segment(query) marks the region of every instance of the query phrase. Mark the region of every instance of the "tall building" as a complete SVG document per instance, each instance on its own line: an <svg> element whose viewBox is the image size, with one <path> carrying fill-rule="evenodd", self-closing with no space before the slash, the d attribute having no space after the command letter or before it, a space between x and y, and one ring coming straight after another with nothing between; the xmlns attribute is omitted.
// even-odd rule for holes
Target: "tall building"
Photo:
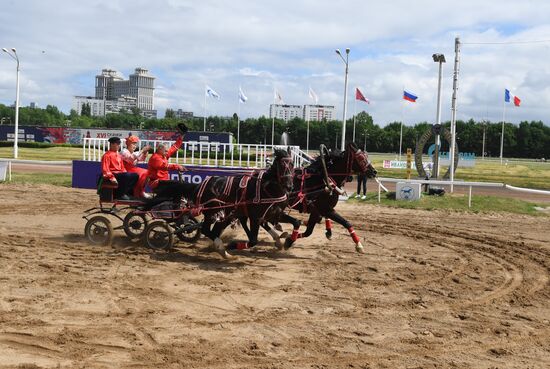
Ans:
<svg viewBox="0 0 550 369"><path fill-rule="evenodd" d="M176 118L183 119L192 119L194 115L193 112L184 111L181 109L177 109L179 110L174 111L175 115Z"/></svg>
<svg viewBox="0 0 550 369"><path fill-rule="evenodd" d="M270 118L274 118L281 119L287 121L291 120L296 117L303 118L303 110L301 105L276 104L270 104Z"/></svg>
<svg viewBox="0 0 550 369"><path fill-rule="evenodd" d="M104 103L103 99L97 99L93 97L89 96L74 96L73 101L73 106L72 108L76 111L78 115L81 115L82 107L86 104L90 104L90 110L91 116L104 116Z"/></svg>
<svg viewBox="0 0 550 369"><path fill-rule="evenodd" d="M335 107L330 105L304 105L303 112L303 119L307 121L307 120L312 121L329 121L334 119L335 111Z"/></svg>
<svg viewBox="0 0 550 369"><path fill-rule="evenodd" d="M116 70L108 69L103 69L100 75L96 75L95 88L95 99L89 97L75 96L73 103L75 109L80 115L82 103L90 103L92 110L92 115L95 116L92 104L100 105L98 101L101 101L101 109L97 110L99 116L109 113L117 113L123 110L129 111L133 108L138 108L143 116L148 118L157 116L157 112L154 108L154 77L150 75L147 69L137 67L126 81Z"/></svg>

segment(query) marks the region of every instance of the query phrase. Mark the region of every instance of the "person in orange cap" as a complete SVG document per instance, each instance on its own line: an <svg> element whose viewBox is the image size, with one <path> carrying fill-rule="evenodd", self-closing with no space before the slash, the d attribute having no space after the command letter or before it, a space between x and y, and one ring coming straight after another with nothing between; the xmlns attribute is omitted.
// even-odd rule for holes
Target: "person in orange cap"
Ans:
<svg viewBox="0 0 550 369"><path fill-rule="evenodd" d="M138 176L138 181L134 188L133 193L135 198L144 197L150 197L144 191L148 176L148 170L137 166L138 161L139 162L145 161L150 147L149 145L144 146L140 151L136 151L137 145L139 141L138 137L131 135L126 140L126 148L122 150L121 154L122 156L124 166L127 172L132 173L136 173Z"/></svg>

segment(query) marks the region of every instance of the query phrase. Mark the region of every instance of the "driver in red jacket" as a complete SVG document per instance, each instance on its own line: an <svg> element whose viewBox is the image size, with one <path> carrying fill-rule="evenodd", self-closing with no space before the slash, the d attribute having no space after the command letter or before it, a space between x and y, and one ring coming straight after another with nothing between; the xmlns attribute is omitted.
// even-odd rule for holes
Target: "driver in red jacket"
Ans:
<svg viewBox="0 0 550 369"><path fill-rule="evenodd" d="M186 169L182 166L177 164L169 164L168 159L178 151L182 144L183 136L187 131L187 127L183 125L178 128L182 134L171 147L167 151L164 145L158 145L156 151L151 157L148 163L148 174L150 182L150 186L157 195L159 197L167 197L172 199L177 203L181 202L181 197L190 191L193 185L177 181L170 180L169 175L169 171L172 170L184 171Z"/></svg>
<svg viewBox="0 0 550 369"><path fill-rule="evenodd" d="M149 186L155 191L161 181L169 181L169 171L174 170L183 171L184 167L177 164L169 164L168 159L182 146L183 137L180 136L172 146L166 151L165 145L161 144L158 145L156 150L149 160L148 165L148 176L150 180Z"/></svg>

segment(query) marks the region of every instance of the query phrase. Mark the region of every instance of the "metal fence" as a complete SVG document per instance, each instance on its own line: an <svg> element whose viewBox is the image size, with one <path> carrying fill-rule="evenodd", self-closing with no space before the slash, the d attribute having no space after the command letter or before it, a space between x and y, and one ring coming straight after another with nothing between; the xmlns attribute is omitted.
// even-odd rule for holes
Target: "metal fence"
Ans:
<svg viewBox="0 0 550 369"><path fill-rule="evenodd" d="M170 162L183 165L192 165L212 167L233 167L256 168L265 168L268 157L270 157L274 149L285 149L290 148L295 167L300 167L309 163L311 158L297 146L266 145L260 144L234 144L214 142L205 142L191 141L189 142L184 142L181 147L174 156L170 158ZM82 160L89 161L100 161L102 156L109 147L108 139L104 138L83 138L83 151ZM140 140L138 144L138 150L147 145L155 148L160 144L170 147L175 141L155 140ZM125 139L121 137L121 143L123 148L126 146Z"/></svg>

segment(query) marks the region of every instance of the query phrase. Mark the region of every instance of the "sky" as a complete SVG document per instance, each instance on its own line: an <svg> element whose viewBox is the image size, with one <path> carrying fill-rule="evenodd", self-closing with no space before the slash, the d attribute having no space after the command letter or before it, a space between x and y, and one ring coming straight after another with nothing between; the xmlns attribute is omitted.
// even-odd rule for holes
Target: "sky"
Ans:
<svg viewBox="0 0 550 369"><path fill-rule="evenodd" d="M221 100L208 99L206 114L228 116L240 110L242 118L268 115L275 87L287 104L309 104L308 88L312 88L319 97L319 104L334 105L338 119L342 117L345 66L334 50L350 48L349 61L348 116L366 110L380 126L403 120L407 125L422 121L434 122L436 115L438 64L432 61L432 53L443 53L446 57L442 75L442 121L450 120L455 36L460 38L461 44L457 118L502 121L504 89L508 88L523 101L521 107L506 106L506 120L516 123L525 120L550 120L550 1L463 0L459 2L437 1L348 1L302 0L257 1L109 0L2 0L0 16L0 47L16 48L21 62L21 106L34 102L41 107L52 104L69 113L74 95L94 95L95 76L104 68L116 69L126 78L137 67L145 67L156 77L155 106L162 118L166 108L181 109L204 115L204 92L206 83L221 95ZM15 99L15 61L0 51L0 103L11 104ZM356 86L372 101L368 104L353 101ZM415 104L402 101L403 88L419 97ZM249 99L245 104L238 104L239 85Z"/></svg>

